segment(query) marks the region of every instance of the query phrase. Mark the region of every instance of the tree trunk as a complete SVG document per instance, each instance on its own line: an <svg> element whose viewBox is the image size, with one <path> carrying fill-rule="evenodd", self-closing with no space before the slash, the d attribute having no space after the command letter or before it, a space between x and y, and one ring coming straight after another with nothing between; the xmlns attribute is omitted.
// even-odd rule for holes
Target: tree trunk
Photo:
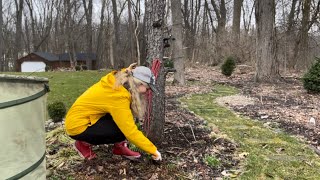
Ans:
<svg viewBox="0 0 320 180"><path fill-rule="evenodd" d="M31 21L31 29L32 35L31 39L32 43L32 47L33 47L31 51L34 52L32 51L37 51L36 48L37 41L36 38L37 37L35 27L35 21L33 11L33 6L32 1L28 0L26 0L27 5L29 10Z"/></svg>
<svg viewBox="0 0 320 180"><path fill-rule="evenodd" d="M15 62L19 59L21 51L22 51L22 22L23 4L24 0L19 0L19 3L18 0L15 0L16 14L16 28L15 41L15 45L13 66L14 67L15 67L17 71L20 68L16 66L19 65Z"/></svg>
<svg viewBox="0 0 320 180"><path fill-rule="evenodd" d="M0 15L0 72L3 72L4 70L4 65L5 67L3 56L4 41L3 36L2 30L3 28L3 17L2 13ZM2 8L3 10L2 4L2 0L0 0L0 12L2 12Z"/></svg>
<svg viewBox="0 0 320 180"><path fill-rule="evenodd" d="M140 23L140 17L141 13L139 12L141 12L140 7L140 0L137 0L136 4L135 8L136 7L135 11L134 15L135 13L135 28L134 33L136 48L137 59L138 65L141 65L141 56L140 49L139 34L140 34L139 30L140 26L139 27Z"/></svg>
<svg viewBox="0 0 320 180"><path fill-rule="evenodd" d="M233 37L233 43L235 43L235 44L239 42L240 36L240 25L241 13L241 9L243 1L244 0L234 0L233 15L232 33Z"/></svg>
<svg viewBox="0 0 320 180"><path fill-rule="evenodd" d="M105 37L103 34L104 30L104 13L106 5L106 0L102 0L102 4L100 18L100 22L98 35L97 42L97 48L96 53L97 51L97 56L96 65L98 69L100 69L102 65L103 54L103 50L105 46L102 42L103 38L102 37L106 38Z"/></svg>
<svg viewBox="0 0 320 180"><path fill-rule="evenodd" d="M72 0L66 0L64 1L64 5L66 8L66 12L64 21L66 21L66 24L64 32L67 34L67 45L66 49L68 49L69 57L70 61L70 65L72 69L75 69L75 67L77 64L76 54L75 43L74 26L74 22L72 18L72 12L71 12L73 8L72 7L74 2L69 2ZM76 9L75 10L76 12Z"/></svg>
<svg viewBox="0 0 320 180"><path fill-rule="evenodd" d="M293 69L295 64L295 59L294 54L295 54L293 49L294 49L291 42L294 42L296 34L295 36L294 22L294 18L296 10L296 4L298 0L292 0L290 11L287 20L287 27L285 37L286 37L285 42L286 46L288 43L289 47L288 50L283 53L285 53L285 57L288 57L288 62L285 62L285 66L287 66L287 64L289 68Z"/></svg>
<svg viewBox="0 0 320 180"><path fill-rule="evenodd" d="M93 53L93 46L92 29L92 8L93 10L92 0L88 0L88 6L87 8L87 4L86 0L83 0L83 4L85 12L86 20L87 21L86 28L87 49L87 53ZM87 69L92 70L92 61L91 57L88 56L86 60Z"/></svg>
<svg viewBox="0 0 320 180"><path fill-rule="evenodd" d="M217 63L221 61L223 56L223 52L222 48L224 44L226 33L225 27L226 25L226 12L227 12L225 4L225 0L221 0L220 5L220 7L218 7L214 0L211 0L211 2L217 18L218 20L217 32L216 37L216 46L215 50L217 59Z"/></svg>
<svg viewBox="0 0 320 180"><path fill-rule="evenodd" d="M134 41L133 35L134 35L133 27L132 12L132 4L131 0L128 0L128 24L129 22L128 26L129 24L128 33L128 41L130 50L129 52L130 54L128 62L129 61L130 62L126 65L132 64L130 63L136 62L135 50Z"/></svg>
<svg viewBox="0 0 320 180"><path fill-rule="evenodd" d="M274 23L275 23L275 1L273 0L265 1L267 0L257 0L255 8L256 17L257 35L257 41L256 50L257 56L256 67L255 82L272 82L276 80L280 77L279 72L279 64L277 58L276 49L277 51L275 37L276 35Z"/></svg>
<svg viewBox="0 0 320 180"><path fill-rule="evenodd" d="M299 32L297 41L296 46L294 51L294 55L295 63L294 61L295 67L295 69L297 69L301 70L306 68L307 67L308 57L308 48L309 50L308 37L309 39L308 33L309 29L308 28L310 20L310 12L311 0L304 0L303 2L302 17L301 28Z"/></svg>
<svg viewBox="0 0 320 180"><path fill-rule="evenodd" d="M147 136L151 139L150 140L156 144L160 144L163 136L163 132L165 119L165 75L164 67L162 62L163 58L163 35L164 21L165 5L165 1L149 0L145 1L146 24L147 52L147 56L146 60L150 68L153 62L157 59L161 61L160 68L156 82L156 87L158 88L159 94L153 93L152 98L152 109L149 132L147 132Z"/></svg>
<svg viewBox="0 0 320 180"><path fill-rule="evenodd" d="M183 35L182 26L182 22L181 1L179 0L171 0L172 21L172 35L174 39L172 45L172 59L174 63L174 67L176 71L174 75L174 82L184 86L185 82L185 77L184 73L185 69L184 58L185 58L182 41L183 41L182 37L183 39L182 33Z"/></svg>
<svg viewBox="0 0 320 180"><path fill-rule="evenodd" d="M114 29L114 34L113 51L113 56L115 61L114 63L115 69L123 68L125 65L124 61L120 53L120 20L118 16L117 6L117 2L116 0L112 0L113 17Z"/></svg>

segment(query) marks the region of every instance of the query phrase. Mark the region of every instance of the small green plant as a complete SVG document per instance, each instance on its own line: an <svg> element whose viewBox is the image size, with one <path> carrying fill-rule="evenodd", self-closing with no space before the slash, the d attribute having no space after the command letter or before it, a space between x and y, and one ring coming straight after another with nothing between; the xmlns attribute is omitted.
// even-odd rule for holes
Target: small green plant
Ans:
<svg viewBox="0 0 320 180"><path fill-rule="evenodd" d="M220 164L219 158L218 160L217 158L213 156L209 156L209 155L204 158L206 159L204 159L206 164L212 168L218 167Z"/></svg>
<svg viewBox="0 0 320 180"><path fill-rule="evenodd" d="M45 71L47 72L51 70L51 67L47 65L45 67Z"/></svg>
<svg viewBox="0 0 320 180"><path fill-rule="evenodd" d="M76 64L75 69L76 71L80 71L81 70L81 66L77 65Z"/></svg>
<svg viewBox="0 0 320 180"><path fill-rule="evenodd" d="M60 122L64 119L63 118L66 114L66 108L63 102L53 102L48 105L48 111L49 115L52 119L53 122Z"/></svg>
<svg viewBox="0 0 320 180"><path fill-rule="evenodd" d="M127 144L130 145L127 147L133 151L140 152L142 153L143 151L139 148L138 147L131 143Z"/></svg>
<svg viewBox="0 0 320 180"><path fill-rule="evenodd" d="M222 66L221 67L221 71L223 75L224 73L224 75L229 77L230 76L231 76L236 66L234 58L231 56L229 56L224 62Z"/></svg>
<svg viewBox="0 0 320 180"><path fill-rule="evenodd" d="M85 65L83 65L81 66L82 70L88 70L88 67Z"/></svg>
<svg viewBox="0 0 320 180"><path fill-rule="evenodd" d="M170 59L166 59L164 62L164 67L170 68L174 68L174 64L172 60Z"/></svg>
<svg viewBox="0 0 320 180"><path fill-rule="evenodd" d="M306 74L305 73L302 79L303 81L303 85L305 89L309 92L316 93L320 93L320 58L316 57L315 63L313 64Z"/></svg>

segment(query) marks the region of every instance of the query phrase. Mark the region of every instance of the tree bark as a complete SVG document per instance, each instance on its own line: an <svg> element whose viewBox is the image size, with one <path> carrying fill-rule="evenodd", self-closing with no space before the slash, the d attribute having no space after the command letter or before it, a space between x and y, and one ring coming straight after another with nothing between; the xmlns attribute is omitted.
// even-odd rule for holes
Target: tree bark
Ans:
<svg viewBox="0 0 320 180"><path fill-rule="evenodd" d="M257 35L256 55L257 55L256 67L255 82L272 82L276 80L280 77L279 72L279 64L277 58L276 49L276 43L275 39L276 35L274 23L275 23L275 1L273 0L265 1L267 0L257 0L255 8L256 17Z"/></svg>
<svg viewBox="0 0 320 180"><path fill-rule="evenodd" d="M87 5L87 1L85 0L83 0L83 4L85 12L86 19L87 23L86 26L87 48L87 53L93 53L93 46L92 29L92 13L93 7L92 0L88 0L88 7ZM93 69L92 68L92 61L91 57L88 56L86 60L86 64L89 70Z"/></svg>
<svg viewBox="0 0 320 180"><path fill-rule="evenodd" d="M308 51L309 48L308 39L309 38L308 33L309 29L308 29L310 21L310 12L311 0L304 0L303 3L302 15L301 28L298 34L298 38L296 42L296 45L294 51L294 63L295 67L293 68L301 70L306 68L307 67Z"/></svg>
<svg viewBox="0 0 320 180"><path fill-rule="evenodd" d="M97 57L96 64L98 69L100 69L102 65L103 54L103 50L105 46L102 42L103 38L101 37L106 37L103 35L104 29L104 13L106 5L106 0L102 0L102 4L100 18L100 22L98 35L97 42L97 48L96 53L97 51Z"/></svg>
<svg viewBox="0 0 320 180"><path fill-rule="evenodd" d="M34 52L32 51L36 51L36 45L37 39L36 41L37 34L36 36L35 21L33 11L33 5L32 0L26 0L27 5L29 10L31 22L31 31L32 35L31 37L32 47L33 47L31 51Z"/></svg>
<svg viewBox="0 0 320 180"><path fill-rule="evenodd" d="M127 65L132 64L130 63L136 62L135 50L134 39L133 37L134 33L133 28L132 11L132 4L131 0L128 0L128 22L129 20L128 25L129 25L128 32L128 40L130 51L129 50L130 56L129 61Z"/></svg>
<svg viewBox="0 0 320 180"><path fill-rule="evenodd" d="M22 20L23 6L24 0L19 0L19 3L18 0L15 0L16 14L16 28L15 41L15 45L13 66L14 67L15 67L17 71L20 68L18 67L17 66L17 62L15 62L19 59L22 48Z"/></svg>
<svg viewBox="0 0 320 180"><path fill-rule="evenodd" d="M241 13L241 9L243 1L244 0L234 0L233 15L232 33L233 37L233 43L235 43L239 42L240 36L240 25Z"/></svg>
<svg viewBox="0 0 320 180"><path fill-rule="evenodd" d="M74 31L75 31L74 26L74 22L72 18L72 10L74 9L75 13L77 11L76 7L73 8L72 6L76 6L74 5L75 1L71 0L65 0L64 3L65 8L66 6L65 18L64 20L66 23L64 31L67 35L67 45L66 49L68 49L69 56L70 62L70 67L74 69L77 64L76 53Z"/></svg>
<svg viewBox="0 0 320 180"><path fill-rule="evenodd" d="M216 46L215 50L216 54L217 62L220 62L222 58L222 51L223 43L225 39L226 32L225 28L226 24L226 11L225 0L221 0L220 2L220 6L218 9L217 3L216 5L215 0L211 0L212 5L215 13L218 20L217 30L216 39Z"/></svg>
<svg viewBox="0 0 320 180"><path fill-rule="evenodd" d="M5 65L3 57L4 42L3 35L3 17L2 13L0 15L0 72L4 71L4 67ZM2 4L2 0L0 0L0 12L2 12L4 11L2 11L3 9Z"/></svg>
<svg viewBox="0 0 320 180"><path fill-rule="evenodd" d="M140 5L140 0L137 0L135 7L135 12L134 10L135 18L135 26L134 33L136 48L135 46L136 50L137 58L138 65L141 65L141 60L140 45L139 38L140 30L139 32L140 25L139 27L140 23L140 18L141 14Z"/></svg>
<svg viewBox="0 0 320 180"><path fill-rule="evenodd" d="M171 0L172 21L172 35L174 39L172 45L172 59L174 63L174 67L176 71L174 74L174 83L176 83L180 85L184 85L185 83L185 77L184 73L185 69L184 58L185 58L182 41L183 41L182 21L183 21L181 9L181 1L179 0Z"/></svg>
<svg viewBox="0 0 320 180"><path fill-rule="evenodd" d="M163 59L163 35L164 21L165 5L165 1L147 0L145 3L146 9L145 7L146 22L147 56L147 60L146 60L151 68L153 61L157 60L157 59L161 61L160 68L156 82L156 87L158 88L159 94L153 93L152 98L152 107L150 125L150 129L147 135L150 139L150 140L156 144L160 144L163 136L163 133L165 118L165 73L162 61Z"/></svg>
<svg viewBox="0 0 320 180"><path fill-rule="evenodd" d="M114 29L114 39L115 41L113 43L113 58L115 62L114 63L115 69L123 68L125 65L124 61L120 53L120 20L118 16L117 6L117 2L116 0L112 0L113 19Z"/></svg>

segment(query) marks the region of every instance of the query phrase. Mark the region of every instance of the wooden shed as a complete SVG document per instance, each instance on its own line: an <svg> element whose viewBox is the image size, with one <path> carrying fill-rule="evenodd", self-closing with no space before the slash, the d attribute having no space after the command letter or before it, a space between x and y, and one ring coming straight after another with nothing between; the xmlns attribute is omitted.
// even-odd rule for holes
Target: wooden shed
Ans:
<svg viewBox="0 0 320 180"><path fill-rule="evenodd" d="M70 53L56 54L45 52L33 52L17 60L16 69L16 71L21 72L44 72L46 67L50 67L50 69L65 68L69 68L70 66ZM87 60L91 60L92 62L92 70L96 69L96 54L92 53L76 53L75 58L76 56L77 64L80 65L86 65Z"/></svg>

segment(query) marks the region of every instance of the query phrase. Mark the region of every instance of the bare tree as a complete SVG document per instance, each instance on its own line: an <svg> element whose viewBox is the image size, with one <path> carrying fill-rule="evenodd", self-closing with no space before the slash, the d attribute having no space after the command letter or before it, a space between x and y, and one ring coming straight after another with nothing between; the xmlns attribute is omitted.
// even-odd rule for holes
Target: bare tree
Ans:
<svg viewBox="0 0 320 180"><path fill-rule="evenodd" d="M243 17L242 16L243 22L243 23L245 35L248 35L249 29L250 29L252 16L255 8L255 4L256 0L253 0L251 1L245 5L243 3L242 7ZM249 17L246 17L247 16Z"/></svg>
<svg viewBox="0 0 320 180"><path fill-rule="evenodd" d="M293 54L294 62L293 64L295 68L301 70L307 68L310 63L309 59L313 58L308 55L310 51L309 48L309 33L308 33L313 24L317 21L319 13L320 7L320 0L316 3L312 16L311 13L311 0L304 0L302 3L302 15L301 26L299 30L298 35L294 49L294 56Z"/></svg>
<svg viewBox="0 0 320 180"><path fill-rule="evenodd" d="M15 42L15 46L13 66L14 67L17 69L16 64L17 64L16 62L20 56L22 52L22 18L23 8L24 0L15 0L16 16L16 27Z"/></svg>
<svg viewBox="0 0 320 180"><path fill-rule="evenodd" d="M113 31L114 33L113 50L113 54L114 60L117 62L114 62L114 68L116 69L124 67L125 64L123 58L122 60L122 56L120 54L120 19L118 15L117 5L117 1L116 0L112 0L113 19L114 31Z"/></svg>
<svg viewBox="0 0 320 180"><path fill-rule="evenodd" d="M184 59L185 58L183 46L182 41L183 43L183 38L182 33L183 35L182 23L183 21L181 9L181 1L179 0L171 0L172 23L172 35L174 39L172 45L173 43L172 50L172 58L174 62L174 67L176 71L174 75L174 82L184 86L185 82L185 77L184 72L185 68Z"/></svg>
<svg viewBox="0 0 320 180"><path fill-rule="evenodd" d="M218 63L220 60L221 62L222 54L222 49L223 43L226 37L226 32L225 28L226 24L226 13L227 15L225 0L220 0L220 3L218 7L217 3L214 1L216 0L211 0L211 3L212 5L218 21L216 39L216 54Z"/></svg>
<svg viewBox="0 0 320 180"><path fill-rule="evenodd" d="M75 33L77 29L74 16L76 15L81 5L75 0L64 0L64 5L65 9L63 22L65 29L62 31L67 34L67 40L66 49L68 50L70 62L71 67L73 68L77 65L76 52L77 37L76 36L77 34ZM82 18L80 18L78 24L79 24L82 22ZM80 35L77 36L80 37Z"/></svg>
<svg viewBox="0 0 320 180"><path fill-rule="evenodd" d="M33 47L33 49L35 49L34 47L36 43L35 44L36 38L35 21L35 20L33 12L33 1L31 0L27 0L25 1L29 10L31 22L31 39ZM27 31L26 34L28 43L29 45L29 34ZM27 26L27 22L24 24ZM26 26L26 32L28 29ZM28 46L27 48L29 49L30 47ZM32 50L28 50L29 52ZM27 17L26 20L27 21Z"/></svg>
<svg viewBox="0 0 320 180"><path fill-rule="evenodd" d="M147 50L147 61L151 68L154 62L159 62L159 71L155 73L158 74L156 81L156 86L159 90L159 94L152 94L152 107L151 114L147 115L147 118L150 117L150 131L146 134L153 142L157 144L161 143L161 141L163 134L165 115L165 73L164 68L162 63L163 57L163 37L164 19L165 5L165 1L151 0L147 0L145 3L146 28Z"/></svg>
<svg viewBox="0 0 320 180"><path fill-rule="evenodd" d="M233 42L235 43L239 42L240 34L240 25L241 13L241 9L243 1L244 0L234 0L233 13L233 21L232 26Z"/></svg>
<svg viewBox="0 0 320 180"><path fill-rule="evenodd" d="M129 59L129 63L136 62L135 57L136 59L135 54L134 40L133 38L134 32L133 28L132 11L132 2L131 0L127 0L128 2L128 26L129 24L128 32L128 36L129 52L130 54Z"/></svg>
<svg viewBox="0 0 320 180"><path fill-rule="evenodd" d="M257 0L255 6L255 14L257 30L257 40L256 51L257 55L256 68L255 81L260 82L271 82L277 80L279 77L279 64L277 58L276 49L277 51L275 38L276 34L274 23L275 23L275 0Z"/></svg>
<svg viewBox="0 0 320 180"><path fill-rule="evenodd" d="M85 0L83 0L83 4L85 12L86 19L87 23L86 26L87 48L87 53L91 53L93 52L93 48L92 29L92 13L93 7L92 0L88 0L88 7L87 5L87 1ZM87 57L86 64L89 70L93 69L92 68L92 61L91 57Z"/></svg>
<svg viewBox="0 0 320 180"><path fill-rule="evenodd" d="M97 55L97 67L100 68L101 68L102 64L103 54L102 55L103 51L104 47L105 47L102 40L102 37L106 37L103 35L104 31L104 15L106 4L106 0L102 0L102 4L100 18L100 22L98 35L97 42L97 51L96 49Z"/></svg>
<svg viewBox="0 0 320 180"><path fill-rule="evenodd" d="M199 20L199 16L201 5L201 0L191 0L189 4L189 0L184 0L183 8L182 9L184 26L185 34L184 41L185 39L185 44L188 49L186 53L188 59L192 61L194 60L196 36L197 30L197 23Z"/></svg>
<svg viewBox="0 0 320 180"><path fill-rule="evenodd" d="M139 65L141 64L141 60L140 45L139 39L140 29L139 31L140 27L140 21L141 11L140 4L140 0L137 0L135 4L133 4L134 6L135 25L134 32L135 41L136 47L137 61Z"/></svg>
<svg viewBox="0 0 320 180"><path fill-rule="evenodd" d="M4 42L3 35L3 14L2 16L3 12L2 14L3 11L2 0L0 0L0 13L1 11L0 18L0 71L4 71L4 65L3 52L4 44L3 40Z"/></svg>

